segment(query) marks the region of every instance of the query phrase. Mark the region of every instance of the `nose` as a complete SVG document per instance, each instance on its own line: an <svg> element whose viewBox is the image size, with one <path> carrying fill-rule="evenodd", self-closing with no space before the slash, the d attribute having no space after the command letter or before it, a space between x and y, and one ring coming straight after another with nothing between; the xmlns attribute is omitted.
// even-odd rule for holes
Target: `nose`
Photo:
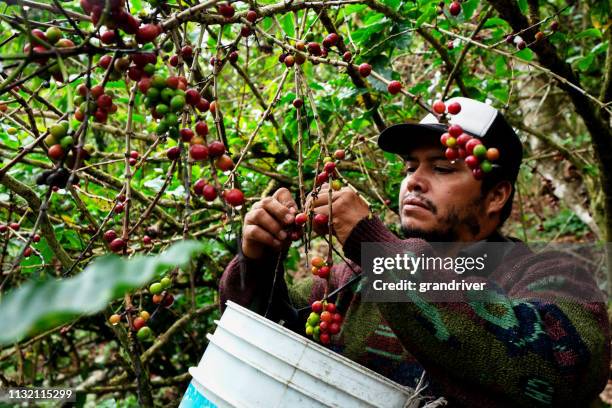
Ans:
<svg viewBox="0 0 612 408"><path fill-rule="evenodd" d="M407 174L406 179L406 188L408 192L412 192L425 193L428 191L428 182L426 178L423 173L424 171L423 166L419 166L414 172Z"/></svg>

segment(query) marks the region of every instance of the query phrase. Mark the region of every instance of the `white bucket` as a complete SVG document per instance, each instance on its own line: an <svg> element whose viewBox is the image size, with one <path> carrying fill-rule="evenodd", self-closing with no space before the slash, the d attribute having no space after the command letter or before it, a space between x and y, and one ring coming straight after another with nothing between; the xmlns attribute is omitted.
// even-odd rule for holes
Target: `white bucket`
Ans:
<svg viewBox="0 0 612 408"><path fill-rule="evenodd" d="M193 378L178 408L203 407L275 408L283 407L400 408L418 407L416 399L408 400L415 392L411 389L400 385L362 366L235 303L228 301L227 308L219 321L214 335L208 334L209 344L198 366L189 368L189 372Z"/></svg>

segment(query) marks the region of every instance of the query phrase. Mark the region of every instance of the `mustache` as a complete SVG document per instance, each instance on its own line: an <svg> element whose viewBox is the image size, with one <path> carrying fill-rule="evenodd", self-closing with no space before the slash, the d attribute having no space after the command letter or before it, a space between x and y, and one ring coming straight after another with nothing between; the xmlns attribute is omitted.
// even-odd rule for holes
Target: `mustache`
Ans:
<svg viewBox="0 0 612 408"><path fill-rule="evenodd" d="M437 208L433 202L425 197L421 195L412 193L409 193L404 195L402 199L402 203L408 199L412 199L420 201L427 209L431 211L434 215L437 214Z"/></svg>

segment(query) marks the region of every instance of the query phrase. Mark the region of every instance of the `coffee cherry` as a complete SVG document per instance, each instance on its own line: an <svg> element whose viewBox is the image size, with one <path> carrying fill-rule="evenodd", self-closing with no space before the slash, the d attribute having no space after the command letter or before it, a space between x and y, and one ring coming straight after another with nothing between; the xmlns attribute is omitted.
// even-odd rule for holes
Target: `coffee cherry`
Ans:
<svg viewBox="0 0 612 408"><path fill-rule="evenodd" d="M512 34L505 36L505 42L508 44L513 44L514 42L514 35Z"/></svg>
<svg viewBox="0 0 612 408"><path fill-rule="evenodd" d="M110 243L111 242L117 238L117 235L115 231L113 230L107 230L104 234L103 236L105 240L106 241Z"/></svg>
<svg viewBox="0 0 612 408"><path fill-rule="evenodd" d="M370 64L366 63L363 63L359 65L358 69L359 73L362 77L366 77L369 76L372 70L372 68Z"/></svg>
<svg viewBox="0 0 612 408"><path fill-rule="evenodd" d="M55 144L48 149L48 156L53 160L59 160L63 157L65 153L63 148L62 148L60 144Z"/></svg>
<svg viewBox="0 0 612 408"><path fill-rule="evenodd" d="M458 114L461 110L461 105L457 102L452 102L452 103L448 105L448 112L453 115L454 115Z"/></svg>
<svg viewBox="0 0 612 408"><path fill-rule="evenodd" d="M140 27L136 33L135 39L138 43L142 44L152 42L161 32L161 28L154 24L145 24Z"/></svg>
<svg viewBox="0 0 612 408"><path fill-rule="evenodd" d="M324 333L328 331L329 327L329 323L325 322L320 322L319 324L319 328L322 333Z"/></svg>
<svg viewBox="0 0 612 408"><path fill-rule="evenodd" d="M323 311L323 303L320 301L316 301L311 304L311 308L312 312L319 314Z"/></svg>
<svg viewBox="0 0 612 408"><path fill-rule="evenodd" d="M476 146L482 144L482 142L477 138L472 138L466 143L465 148L468 154L471 155L473 154L473 151Z"/></svg>
<svg viewBox="0 0 612 408"><path fill-rule="evenodd" d="M213 186L209 184L204 185L202 191L202 196L203 196L205 200L210 202L215 200L217 196L217 193L214 187L215 186Z"/></svg>
<svg viewBox="0 0 612 408"><path fill-rule="evenodd" d="M32 241L35 243L41 242L40 241L41 238L40 235L36 234L34 234L32 238Z"/></svg>
<svg viewBox="0 0 612 408"><path fill-rule="evenodd" d="M23 256L26 258L30 257L33 251L33 249L29 246L24 249Z"/></svg>
<svg viewBox="0 0 612 408"><path fill-rule="evenodd" d="M312 336L314 331L314 327L308 324L307 323L305 330L306 335L311 336Z"/></svg>
<svg viewBox="0 0 612 408"><path fill-rule="evenodd" d="M215 162L215 166L224 172L233 170L234 164L232 160L228 155L224 154L222 156L218 157L216 161Z"/></svg>
<svg viewBox="0 0 612 408"><path fill-rule="evenodd" d="M49 43L53 45L54 44L62 37L62 33L60 29L57 27L50 27L46 30L45 34Z"/></svg>
<svg viewBox="0 0 612 408"><path fill-rule="evenodd" d="M210 105L209 101L203 98L201 98L196 107L200 112L205 112L209 110L210 106Z"/></svg>
<svg viewBox="0 0 612 408"><path fill-rule="evenodd" d="M170 148L166 151L167 158L171 160L178 160L176 159L180 158L180 149L178 146L175 146Z"/></svg>
<svg viewBox="0 0 612 408"><path fill-rule="evenodd" d="M252 23L253 23L257 20L258 16L257 12L253 10L249 10L246 15L246 20Z"/></svg>
<svg viewBox="0 0 612 408"><path fill-rule="evenodd" d="M239 55L237 51L233 51L228 54L228 59L231 63L235 63L238 59Z"/></svg>
<svg viewBox="0 0 612 408"><path fill-rule="evenodd" d="M145 310L144 310L140 312L139 315L144 321L148 321L150 317L150 314Z"/></svg>
<svg viewBox="0 0 612 408"><path fill-rule="evenodd" d="M521 40L516 43L516 47L520 50L521 50L525 49L527 44L526 43L524 40Z"/></svg>
<svg viewBox="0 0 612 408"><path fill-rule="evenodd" d="M166 277L165 277L160 280L160 283L164 289L165 289L169 288L172 284L172 280L170 278Z"/></svg>
<svg viewBox="0 0 612 408"><path fill-rule="evenodd" d="M188 89L185 93L185 98L187 103L193 106L197 106L197 105L200 101L201 97L200 93L195 89L191 88L193 89Z"/></svg>
<svg viewBox="0 0 612 408"><path fill-rule="evenodd" d="M398 94L401 90L402 88L402 84L398 81L394 80L390 82L387 87L388 92L394 95Z"/></svg>
<svg viewBox="0 0 612 408"><path fill-rule="evenodd" d="M445 157L450 161L456 160L459 156L458 151L459 150L449 147L445 150Z"/></svg>
<svg viewBox="0 0 612 408"><path fill-rule="evenodd" d="M352 53L348 51L347 51L343 54L342 59L346 62L350 62L352 58Z"/></svg>
<svg viewBox="0 0 612 408"><path fill-rule="evenodd" d="M457 138L463 133L463 130L460 125L454 124L450 126L449 125L448 132L449 134L454 137Z"/></svg>
<svg viewBox="0 0 612 408"><path fill-rule="evenodd" d="M339 35L335 33L331 33L327 35L323 41L323 46L327 48L330 48L338 43L339 39Z"/></svg>
<svg viewBox="0 0 612 408"><path fill-rule="evenodd" d="M336 312L336 305L333 303L327 303L326 307L325 305L325 310L333 314Z"/></svg>
<svg viewBox="0 0 612 408"><path fill-rule="evenodd" d="M173 305L174 301L174 296L170 294L165 294L167 295L163 296L162 305L167 308L171 307Z"/></svg>
<svg viewBox="0 0 612 408"><path fill-rule="evenodd" d="M181 48L181 55L184 59L188 60L193 58L193 49L190 45L186 45Z"/></svg>
<svg viewBox="0 0 612 408"><path fill-rule="evenodd" d="M315 313L316 312L311 312L309 315L308 319L307 317L307 323L312 326L317 326L320 320L319 314Z"/></svg>
<svg viewBox="0 0 612 408"><path fill-rule="evenodd" d="M199 144L195 144L191 146L189 150L190 156L194 161L200 161L204 160L208 158L208 149L206 146Z"/></svg>
<svg viewBox="0 0 612 408"><path fill-rule="evenodd" d="M449 12L452 16L456 16L460 14L461 10L461 4L457 1L453 1L449 7Z"/></svg>
<svg viewBox="0 0 612 408"><path fill-rule="evenodd" d="M492 171L493 169L492 163L491 162L487 160L483 160L481 164L480 163L480 168L484 173L488 173Z"/></svg>
<svg viewBox="0 0 612 408"><path fill-rule="evenodd" d="M321 266L323 267L319 268L318 275L320 277L323 279L327 279L329 277L331 269L329 266Z"/></svg>
<svg viewBox="0 0 612 408"><path fill-rule="evenodd" d="M296 109L300 109L303 105L303 100L301 98L297 98L293 100L293 105Z"/></svg>
<svg viewBox="0 0 612 408"><path fill-rule="evenodd" d="M543 40L545 36L543 32L539 31L535 34L535 41L539 41Z"/></svg>
<svg viewBox="0 0 612 408"><path fill-rule="evenodd" d="M329 344L331 340L330 337L330 335L326 333L321 333L319 338L321 343L325 345Z"/></svg>
<svg viewBox="0 0 612 408"><path fill-rule="evenodd" d="M162 283L156 282L152 284L151 284L149 288L149 292L154 295L159 294L163 291L163 288L161 284Z"/></svg>
<svg viewBox="0 0 612 408"><path fill-rule="evenodd" d="M333 319L332 313L328 312L330 311L325 311L320 314L320 320L325 322L330 323L334 320Z"/></svg>
<svg viewBox="0 0 612 408"><path fill-rule="evenodd" d="M143 341L147 341L151 339L153 335L152 331L148 326L144 326L137 331L137 336L139 340Z"/></svg>
<svg viewBox="0 0 612 408"><path fill-rule="evenodd" d="M334 313L332 317L332 320L333 322L338 324L339 325L341 324L343 319L341 314L339 313Z"/></svg>
<svg viewBox="0 0 612 408"><path fill-rule="evenodd" d="M319 268L313 266L312 268L311 266L311 272L314 276L318 276L319 270Z"/></svg>
<svg viewBox="0 0 612 408"><path fill-rule="evenodd" d="M481 180L483 177L484 179L484 172L479 168L474 168L472 171L473 175L476 180Z"/></svg>
<svg viewBox="0 0 612 408"><path fill-rule="evenodd" d="M331 183L332 190L337 191L339 191L342 187L343 186L341 181L337 179L335 181L334 179Z"/></svg>
<svg viewBox="0 0 612 408"><path fill-rule="evenodd" d="M242 191L234 188L226 192L225 193L224 198L226 202L230 205L234 207L242 206L245 202L244 195Z"/></svg>
<svg viewBox="0 0 612 408"><path fill-rule="evenodd" d="M319 173L316 178L316 184L319 185L320 185L328 181L329 177L329 173L328 173L324 171L320 173Z"/></svg>
<svg viewBox="0 0 612 408"><path fill-rule="evenodd" d="M462 147L460 147L457 149L458 151L459 158L463 159L467 157L467 151Z"/></svg>
<svg viewBox="0 0 612 408"><path fill-rule="evenodd" d="M124 248L126 244L124 240L121 238L116 238L110 243L110 247L113 252L120 252Z"/></svg>
<svg viewBox="0 0 612 408"><path fill-rule="evenodd" d="M19 231L20 227L20 224L16 222L14 222L9 224L10 229L14 230L15 231Z"/></svg>
<svg viewBox="0 0 612 408"><path fill-rule="evenodd" d="M345 151L341 149L339 149L335 151L334 154L335 159L340 160L344 160L345 156Z"/></svg>
<svg viewBox="0 0 612 408"><path fill-rule="evenodd" d="M474 146L472 153L475 156L480 159L482 159L486 157L487 150L485 146L481 144Z"/></svg>
<svg viewBox="0 0 612 408"><path fill-rule="evenodd" d="M284 64L289 68L293 66L295 62L295 60L294 56L290 55L287 55L284 59Z"/></svg>
<svg viewBox="0 0 612 408"><path fill-rule="evenodd" d="M141 317L137 317L133 320L132 324L133 323L134 330L137 331L139 330L146 325L146 320Z"/></svg>
<svg viewBox="0 0 612 408"><path fill-rule="evenodd" d="M432 106L433 111L438 114L444 114L446 110L446 106L443 101L439 100L435 102L434 102Z"/></svg>
<svg viewBox="0 0 612 408"><path fill-rule="evenodd" d="M300 213L295 216L295 223L298 225L304 225L308 220L308 216L304 213Z"/></svg>
<svg viewBox="0 0 612 408"><path fill-rule="evenodd" d="M111 30L108 30L101 34L100 37L101 42L105 44L112 44L116 41L117 37L115 31Z"/></svg>
<svg viewBox="0 0 612 408"><path fill-rule="evenodd" d="M234 16L235 12L234 8L231 4L223 3L222 3L218 5L218 7L219 13L226 18L230 18Z"/></svg>
<svg viewBox="0 0 612 408"><path fill-rule="evenodd" d="M109 322L111 325L115 325L119 323L121 319L121 316L118 314L114 314L109 317Z"/></svg>
<svg viewBox="0 0 612 408"><path fill-rule="evenodd" d="M198 195L202 195L203 189L207 184L207 182L203 179L199 179L194 183L193 187L194 193Z"/></svg>
<svg viewBox="0 0 612 408"><path fill-rule="evenodd" d="M63 125L58 123L58 124L52 126L49 130L50 134L57 140L59 140L65 136L67 132L66 127Z"/></svg>
<svg viewBox="0 0 612 408"><path fill-rule="evenodd" d="M321 213L314 215L313 221L316 226L322 227L327 226L328 222L328 216L325 214L319 214Z"/></svg>
<svg viewBox="0 0 612 408"><path fill-rule="evenodd" d="M500 153L498 149L496 148L489 148L488 150L487 148L486 156L487 160L491 161L495 161L499 159Z"/></svg>
<svg viewBox="0 0 612 408"><path fill-rule="evenodd" d="M148 236L148 235L144 235L146 236L143 236L143 244L149 246L147 245L151 245L152 241L151 237Z"/></svg>
<svg viewBox="0 0 612 408"><path fill-rule="evenodd" d="M209 109L212 115L215 116L216 114L216 101L214 101L209 104Z"/></svg>
<svg viewBox="0 0 612 408"><path fill-rule="evenodd" d="M311 259L311 265L314 267L319 268L325 265L325 261L322 257L316 256Z"/></svg>
<svg viewBox="0 0 612 408"><path fill-rule="evenodd" d="M452 148L456 146L457 142L455 138L451 136L449 136L446 140L446 146L450 148Z"/></svg>
<svg viewBox="0 0 612 408"><path fill-rule="evenodd" d="M553 31L557 31L559 28L559 22L557 21L553 21L550 26L551 30Z"/></svg>
<svg viewBox="0 0 612 408"><path fill-rule="evenodd" d="M320 44L316 42L309 42L307 46L307 49L310 54L316 56L320 56L321 54L322 53Z"/></svg>
<svg viewBox="0 0 612 408"><path fill-rule="evenodd" d="M451 137L449 133L443 133L440 138L440 141L443 146L447 146L447 142L450 137Z"/></svg>
<svg viewBox="0 0 612 408"><path fill-rule="evenodd" d="M479 163L479 159L472 155L468 155L464 160L466 164L470 169L474 169L478 167Z"/></svg>
<svg viewBox="0 0 612 408"><path fill-rule="evenodd" d="M117 203L114 208L114 212L118 214L123 212L125 207L123 203Z"/></svg>
<svg viewBox="0 0 612 408"><path fill-rule="evenodd" d="M177 67L179 64L179 59L178 55L172 55L169 60L169 64L174 67Z"/></svg>
<svg viewBox="0 0 612 408"><path fill-rule="evenodd" d="M225 153L226 149L224 144L220 141L212 141L208 147L210 157L214 158L222 156Z"/></svg>
<svg viewBox="0 0 612 408"><path fill-rule="evenodd" d="M196 125L195 129L197 134L201 136L205 136L208 134L209 130L207 124L204 122L200 121L196 123Z"/></svg>
<svg viewBox="0 0 612 408"><path fill-rule="evenodd" d="M159 294L157 294L152 296L152 302L155 304L160 304L162 300L162 296Z"/></svg>
<svg viewBox="0 0 612 408"><path fill-rule="evenodd" d="M465 146L467 142L471 139L471 136L468 135L464 133L461 133L457 139L457 145L460 146Z"/></svg>
<svg viewBox="0 0 612 408"><path fill-rule="evenodd" d="M252 33L252 31L250 27L246 25L244 25L241 27L240 34L242 37L247 37L251 35Z"/></svg>

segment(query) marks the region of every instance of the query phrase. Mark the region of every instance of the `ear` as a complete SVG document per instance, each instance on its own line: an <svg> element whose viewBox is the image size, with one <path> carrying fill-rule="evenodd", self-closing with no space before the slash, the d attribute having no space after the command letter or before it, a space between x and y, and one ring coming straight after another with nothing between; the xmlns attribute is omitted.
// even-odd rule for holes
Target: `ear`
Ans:
<svg viewBox="0 0 612 408"><path fill-rule="evenodd" d="M512 186L510 182L506 181L501 181L488 192L485 202L485 210L486 214L490 217L496 213L499 214L509 198L512 192Z"/></svg>

